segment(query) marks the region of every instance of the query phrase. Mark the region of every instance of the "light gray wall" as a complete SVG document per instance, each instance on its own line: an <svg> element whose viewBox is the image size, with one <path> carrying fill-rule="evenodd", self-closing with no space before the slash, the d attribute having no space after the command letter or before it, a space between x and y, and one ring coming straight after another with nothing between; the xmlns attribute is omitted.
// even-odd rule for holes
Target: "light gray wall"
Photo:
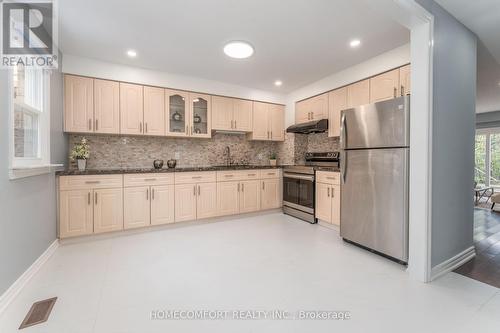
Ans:
<svg viewBox="0 0 500 333"><path fill-rule="evenodd" d="M432 267L449 259L473 245L473 201L472 197L474 161L475 110L476 94L476 36L446 11L432 0L416 0L435 16L434 37L433 120L432 157Z"/></svg>
<svg viewBox="0 0 500 333"><path fill-rule="evenodd" d="M56 238L56 186L54 174L43 175L9 181L8 172L9 139L8 134L8 72L0 69L0 211L0 295L39 257ZM51 77L51 158L53 163L66 163L67 147L67 140L62 132L62 73L54 72Z"/></svg>

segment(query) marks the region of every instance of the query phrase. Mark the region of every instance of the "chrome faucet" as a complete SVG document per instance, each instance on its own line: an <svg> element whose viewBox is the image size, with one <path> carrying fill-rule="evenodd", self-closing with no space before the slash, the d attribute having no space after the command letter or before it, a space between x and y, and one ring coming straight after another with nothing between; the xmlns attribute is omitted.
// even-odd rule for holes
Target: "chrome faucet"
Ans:
<svg viewBox="0 0 500 333"><path fill-rule="evenodd" d="M229 166L232 164L230 152L230 150L229 146L226 146L224 150L224 156L226 156L226 165Z"/></svg>

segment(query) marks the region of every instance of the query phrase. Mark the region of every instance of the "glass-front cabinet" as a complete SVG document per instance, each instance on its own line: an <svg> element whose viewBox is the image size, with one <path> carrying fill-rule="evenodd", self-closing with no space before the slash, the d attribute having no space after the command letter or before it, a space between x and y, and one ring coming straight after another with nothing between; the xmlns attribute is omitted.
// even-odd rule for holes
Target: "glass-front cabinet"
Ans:
<svg viewBox="0 0 500 333"><path fill-rule="evenodd" d="M190 129L189 127L190 136L197 137L202 137L211 138L211 96L207 95L194 93L189 93L190 109Z"/></svg>

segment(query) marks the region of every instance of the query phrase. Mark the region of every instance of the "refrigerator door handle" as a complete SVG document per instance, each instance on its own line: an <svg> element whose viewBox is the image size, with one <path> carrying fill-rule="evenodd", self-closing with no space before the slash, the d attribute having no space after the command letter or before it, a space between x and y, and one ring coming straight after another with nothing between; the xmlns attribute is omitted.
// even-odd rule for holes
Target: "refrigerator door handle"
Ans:
<svg viewBox="0 0 500 333"><path fill-rule="evenodd" d="M345 184L346 180L347 168L347 156L348 152L346 150L342 150L341 154L340 163L341 163L340 168L341 174L342 184Z"/></svg>
<svg viewBox="0 0 500 333"><path fill-rule="evenodd" d="M341 149L345 149L346 145L347 136L346 117L344 112L343 111L341 118L341 124L340 133L341 131L340 140L340 147Z"/></svg>

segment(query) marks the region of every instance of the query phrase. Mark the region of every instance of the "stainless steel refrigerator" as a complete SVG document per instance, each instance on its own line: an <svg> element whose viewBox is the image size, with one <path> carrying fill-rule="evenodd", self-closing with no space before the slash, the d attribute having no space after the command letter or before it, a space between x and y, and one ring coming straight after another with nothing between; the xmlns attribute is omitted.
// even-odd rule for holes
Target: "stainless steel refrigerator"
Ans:
<svg viewBox="0 0 500 333"><path fill-rule="evenodd" d="M340 235L345 239L402 262L408 262L408 192L409 170L409 95L395 99L345 110L341 114L341 135L340 139L341 153L341 214Z"/></svg>

